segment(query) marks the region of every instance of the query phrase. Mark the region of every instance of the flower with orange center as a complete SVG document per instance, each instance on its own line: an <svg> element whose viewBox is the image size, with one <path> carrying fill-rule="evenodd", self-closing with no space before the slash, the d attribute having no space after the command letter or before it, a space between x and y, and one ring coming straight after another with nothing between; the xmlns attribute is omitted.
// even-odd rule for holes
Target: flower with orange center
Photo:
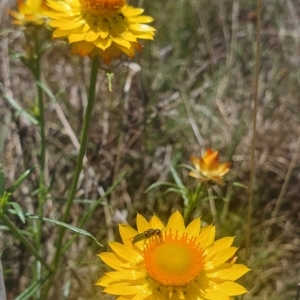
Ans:
<svg viewBox="0 0 300 300"><path fill-rule="evenodd" d="M175 212L171 216L166 226L155 216L148 222L142 215L137 215L137 231L128 225L121 224L119 229L123 244L115 242L109 243L112 251L99 254L102 261L115 270L106 273L96 284L105 288L104 292L119 296L117 300L153 300L163 300L167 299L178 300L230 300L234 296L243 294L248 291L242 286L234 282L250 270L246 266L230 261L238 249L231 246L234 238L228 237L215 241L215 226L201 227L201 222L199 218L195 219L186 228L182 216L179 212ZM156 233L149 236L149 232ZM161 234L156 234L159 229Z"/></svg>
<svg viewBox="0 0 300 300"><path fill-rule="evenodd" d="M39 25L44 25L46 19L43 13L43 12L46 8L46 6L44 2L44 0L18 0L18 11L9 10L9 14L14 18L13 23L14 24L19 26L34 25L41 26Z"/></svg>
<svg viewBox="0 0 300 300"><path fill-rule="evenodd" d="M219 151L213 151L210 147L202 157L198 158L193 155L191 156L191 160L194 166L193 170L189 172L190 176L198 179L202 182L211 183L209 182L214 182L220 185L224 184L223 180L223 176L229 172L229 168L231 164L230 162L220 163L219 158Z"/></svg>
<svg viewBox="0 0 300 300"><path fill-rule="evenodd" d="M155 29L147 24L153 21L153 17L142 15L143 9L131 7L126 4L127 0L47 0L47 4L51 10L45 14L52 20L48 24L55 29L53 33L53 38L67 38L70 44L73 54L77 54L84 56L88 55L92 57L99 55L104 61L108 65L113 58L120 58L123 53L130 57L135 56L135 50L141 50L142 46L137 39L142 39L153 40Z"/></svg>

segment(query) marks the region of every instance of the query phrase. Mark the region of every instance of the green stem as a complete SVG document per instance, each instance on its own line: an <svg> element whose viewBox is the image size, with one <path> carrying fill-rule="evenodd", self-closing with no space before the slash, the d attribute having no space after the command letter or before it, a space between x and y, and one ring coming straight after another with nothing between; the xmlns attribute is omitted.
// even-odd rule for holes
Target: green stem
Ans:
<svg viewBox="0 0 300 300"><path fill-rule="evenodd" d="M207 187L208 194L210 206L212 216L214 224L216 228L216 229L218 233L219 226L218 215L215 203L213 196L213 194L212 187Z"/></svg>
<svg viewBox="0 0 300 300"><path fill-rule="evenodd" d="M39 114L39 121L41 141L40 160L39 165L40 163L40 170L39 191L38 214L39 218L43 216L43 206L45 202L46 197L45 184L45 172L46 150L45 125L45 117L43 97L43 92L41 87L38 83L40 82L40 65L39 42L35 34L34 38L35 40L35 77L37 89L37 95ZM36 246L38 250L40 250L42 230L42 219L36 222L38 227L37 229L36 242Z"/></svg>
<svg viewBox="0 0 300 300"><path fill-rule="evenodd" d="M51 269L49 266L40 255L38 252L31 244L27 239L21 232L9 219L5 214L2 214L0 217L3 222L3 224L7 226L14 237L21 241L29 251L32 255L34 255L37 260L49 271L51 271Z"/></svg>
<svg viewBox="0 0 300 300"><path fill-rule="evenodd" d="M95 97L97 78L98 66L98 57L94 57L92 60L92 67L91 71L89 91L88 98L88 103L85 114L81 137L81 140L79 152L71 186L68 197L65 210L61 221L66 222L68 218L70 210L72 206L74 197L77 190L77 186L79 177L82 169L83 161L86 152L88 135L91 119ZM61 227L59 231L59 235L56 247L56 252L52 264L53 273L52 273L44 292L43 299L47 299L49 291L52 285L59 261L62 254L63 244L63 239L65 232L65 228Z"/></svg>
<svg viewBox="0 0 300 300"><path fill-rule="evenodd" d="M191 198L189 202L187 207L185 208L184 213L184 218L186 225L189 220L191 214L195 208L198 202L198 199L200 194L202 190L203 185L201 183L197 185L196 189Z"/></svg>
<svg viewBox="0 0 300 300"><path fill-rule="evenodd" d="M40 144L41 150L40 148L39 164L40 168L39 185L39 193L38 206L37 213L39 217L43 217L43 208L45 201L46 197L45 182L45 172L46 150L45 125L45 118L43 96L43 92L41 87L39 84L41 78L40 57L40 42L37 35L36 30L33 32L34 50L32 61L34 63L29 67L33 73L35 80L37 91L37 95L39 123L40 134L41 140ZM37 221L36 226L35 239L36 249L38 253L41 253L41 246L42 226L43 224L41 219ZM35 280L40 280L41 274L41 266L39 261L36 261L35 276ZM35 298L39 298L39 291L38 293Z"/></svg>

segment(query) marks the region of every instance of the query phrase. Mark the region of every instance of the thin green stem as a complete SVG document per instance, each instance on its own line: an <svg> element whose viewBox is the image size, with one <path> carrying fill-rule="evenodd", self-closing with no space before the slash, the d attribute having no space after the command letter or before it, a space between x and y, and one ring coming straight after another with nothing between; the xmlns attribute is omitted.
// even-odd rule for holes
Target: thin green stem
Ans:
<svg viewBox="0 0 300 300"><path fill-rule="evenodd" d="M214 224L218 233L219 227L218 215L217 210L215 204L215 200L214 202L212 187L207 187L207 189L209 200L211 212Z"/></svg>
<svg viewBox="0 0 300 300"><path fill-rule="evenodd" d="M199 196L202 190L203 184L199 183L201 184L198 184L194 193L193 193L191 198L189 202L187 207L185 208L184 213L184 220L186 224L188 223L191 213L192 213L196 206L197 205Z"/></svg>
<svg viewBox="0 0 300 300"><path fill-rule="evenodd" d="M37 91L37 99L38 109L39 125L41 141L40 142L40 148L39 165L40 169L39 184L39 193L38 206L37 213L40 218L43 214L43 208L45 201L46 197L45 182L45 173L46 151L45 124L45 117L43 95L42 87L38 84L41 80L40 55L40 42L37 35L37 31L33 32L34 47L34 51L32 59L33 63L31 67L35 80ZM42 220L38 220L35 234L35 238L36 250L41 254L41 247L42 225L43 224ZM40 280L41 274L41 266L39 261L36 261L35 277L36 280ZM35 296L39 298L39 293Z"/></svg>
<svg viewBox="0 0 300 300"><path fill-rule="evenodd" d="M88 103L85 114L84 119L82 130L80 147L79 152L77 159L76 166L73 176L71 187L69 191L68 197L65 210L62 217L62 222L66 222L68 218L70 210L72 206L74 197L77 190L78 180L82 169L83 161L86 152L88 136L89 129L91 121L91 117L95 98L97 78L98 66L98 57L94 57L92 60L92 67L91 71L89 91L88 98ZM53 283L58 264L62 254L63 244L63 239L66 229L62 226L59 231L59 235L56 247L56 252L52 264L53 273L52 273L44 292L43 299L47 299L49 291Z"/></svg>
<svg viewBox="0 0 300 300"><path fill-rule="evenodd" d="M44 260L40 255L38 252L31 244L27 239L21 232L9 219L5 214L2 214L0 217L4 225L8 227L13 236L15 237L22 242L31 254L34 255L37 260L49 271L51 271L51 269L50 267Z"/></svg>

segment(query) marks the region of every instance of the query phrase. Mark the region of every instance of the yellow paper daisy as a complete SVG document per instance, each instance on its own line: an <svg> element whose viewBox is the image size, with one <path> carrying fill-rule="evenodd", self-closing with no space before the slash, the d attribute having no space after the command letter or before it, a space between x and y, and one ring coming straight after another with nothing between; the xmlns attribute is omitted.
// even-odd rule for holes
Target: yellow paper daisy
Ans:
<svg viewBox="0 0 300 300"><path fill-rule="evenodd" d="M43 13L45 11L46 7L46 6L43 0L29 0L25 1L21 0L18 0L18 11L9 10L9 14L14 18L13 23L14 24L20 26L32 25L36 25L39 26L44 24L46 19Z"/></svg>
<svg viewBox="0 0 300 300"><path fill-rule="evenodd" d="M141 51L142 47L137 39L144 39L153 40L155 29L144 23L149 23L154 20L149 16L142 15L143 9L131 7L126 5L126 0L47 0L47 4L52 10L46 13L51 20L48 24L54 28L56 28L53 33L53 38L67 38L71 46L72 52L81 56L89 55L91 57L100 55L106 64L109 64L112 58L120 58L123 52L129 57L133 57L136 49Z"/></svg>
<svg viewBox="0 0 300 300"><path fill-rule="evenodd" d="M220 163L219 158L219 151L213 151L210 147L202 157L198 158L193 155L191 156L191 160L195 168L189 173L190 176L198 179L203 182L213 182L222 185L224 184L223 180L223 176L229 172L229 168L231 164L230 162Z"/></svg>
<svg viewBox="0 0 300 300"><path fill-rule="evenodd" d="M96 284L105 288L104 292L119 296L117 300L141 300L148 299L163 300L167 299L178 300L230 300L232 296L244 294L248 291L242 286L234 282L250 270L245 265L235 264L235 259L232 260L238 248L231 247L234 237L228 237L215 241L215 226L209 226L202 228L200 218L195 219L186 228L182 215L178 212L174 212L170 218L166 226L155 216L148 222L142 215L137 215L137 231L128 225L120 225L119 229L123 244L113 242L109 244L112 251L99 254L102 261L115 270L105 274Z"/></svg>

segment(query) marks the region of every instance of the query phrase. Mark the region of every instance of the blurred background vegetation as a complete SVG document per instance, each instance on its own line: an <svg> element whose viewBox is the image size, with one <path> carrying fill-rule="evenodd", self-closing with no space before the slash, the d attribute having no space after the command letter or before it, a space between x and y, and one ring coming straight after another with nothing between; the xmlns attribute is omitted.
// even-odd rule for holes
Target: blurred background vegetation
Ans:
<svg viewBox="0 0 300 300"><path fill-rule="evenodd" d="M76 199L80 202L74 205L68 222L75 226L90 202L81 200L94 200L102 196L122 172L127 170L127 176L113 192L103 200L85 227L107 248L107 240L118 239L117 223L127 221L133 225L136 211L148 217L156 214L166 220L171 211L182 209L182 200L177 194L164 194L162 187L145 194L145 190L154 182L172 180L169 170L170 163L189 163L190 154L200 155L202 150L210 147L221 152L222 161L233 161L232 169L227 178L228 184L219 191L219 196L229 203L229 212L220 229L219 236L236 235L235 245L240 246L239 261L243 262L248 195L247 190L233 186L233 181L249 185L255 64L256 30L256 1L230 0L145 1L141 0L129 4L145 7L145 13L155 18L154 26L157 30L155 41L146 43L143 51L130 61L114 62L109 68L115 74L112 84L112 92L108 92L108 81L104 72L99 72L96 102L86 158ZM300 8L297 0L263 0L261 35L261 69L259 81L259 94L253 212L249 266L252 270L245 278L249 293L243 299L295 299L297 286L300 279L300 166L299 162L300 136L300 20ZM86 88L89 82L89 60L71 56L68 48L59 40L42 55L43 82L56 96L55 101L46 96L47 180L50 192L44 211L45 217L56 218L60 215L75 163L79 136L86 101ZM0 150L7 186L11 186L23 171L38 164L39 131L27 119L4 100L3 93L10 93L20 106L34 115L35 88L33 79L13 53L24 53L24 38L20 31L12 26L5 12L14 2L1 1L1 41ZM54 284L51 299L91 299L110 298L93 285L105 270L96 254L104 250L83 236L79 236L65 256ZM0 252L5 275L8 299L14 299L30 282L29 273L31 258L22 244L12 238L5 228L0 229ZM39 179L39 170L35 169L13 197L25 211L33 212L36 205L34 201ZM43 227L43 241L47 250L44 256L51 261L57 228L51 224ZM188 178L186 171L178 169L186 185L195 185L194 181ZM205 222L212 223L209 208L201 213ZM282 201L277 216L271 216L278 200ZM224 204L221 200L216 203L220 213ZM15 219L21 229L27 226ZM270 236L265 235L270 225L272 229Z"/></svg>

